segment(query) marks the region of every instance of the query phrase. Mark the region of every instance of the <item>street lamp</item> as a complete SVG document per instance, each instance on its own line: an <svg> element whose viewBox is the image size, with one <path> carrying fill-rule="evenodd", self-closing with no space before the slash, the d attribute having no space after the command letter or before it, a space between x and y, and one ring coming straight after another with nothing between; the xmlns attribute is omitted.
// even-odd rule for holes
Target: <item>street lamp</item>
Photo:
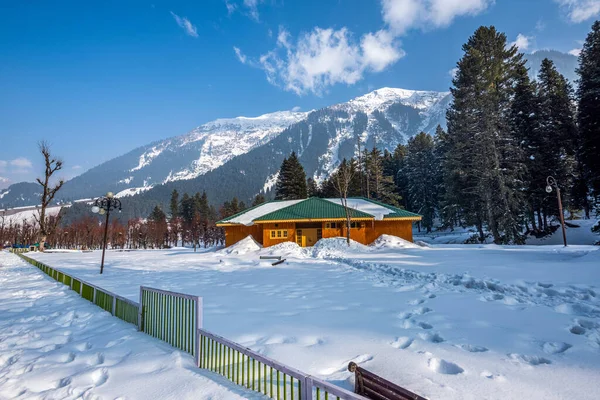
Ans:
<svg viewBox="0 0 600 400"><path fill-rule="evenodd" d="M552 176L548 176L547 181L546 192L551 194L553 187L556 189L559 209L559 213L561 224L564 244L565 248L567 245L566 232L564 220L562 204L560 190L558 186L557 181Z"/></svg>
<svg viewBox="0 0 600 400"><path fill-rule="evenodd" d="M117 209L121 213L121 203L119 199L114 197L113 192L108 192L105 197L101 197L95 200L94 204L91 210L93 213L97 213L101 215L106 214L104 234L103 245L102 258L101 263L100 274L104 273L103 272L105 253L107 242L107 237L109 218L110 212Z"/></svg>

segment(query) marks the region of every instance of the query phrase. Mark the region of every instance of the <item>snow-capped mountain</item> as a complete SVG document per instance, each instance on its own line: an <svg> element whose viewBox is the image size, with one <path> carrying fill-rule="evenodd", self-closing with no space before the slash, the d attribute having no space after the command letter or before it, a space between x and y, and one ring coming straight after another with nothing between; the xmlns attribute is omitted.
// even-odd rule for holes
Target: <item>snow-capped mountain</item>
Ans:
<svg viewBox="0 0 600 400"><path fill-rule="evenodd" d="M139 195L142 200L155 199L166 203L172 190L191 193L201 190L206 190L212 202L221 203L235 196L245 201L260 192L268 192L274 185L282 160L292 152L296 152L308 175L320 180L328 176L339 164L343 158L350 158L358 153L360 144L362 151L375 147L392 151L400 143L405 143L413 136L422 131L433 133L438 125L445 126L445 114L451 99L449 92L416 91L390 88L382 88L349 101L307 113L304 118L292 124L275 135L267 142L231 159L222 165L191 180L171 181Z"/></svg>
<svg viewBox="0 0 600 400"><path fill-rule="evenodd" d="M421 131L433 133L438 124L445 125L445 111L451 98L448 92L419 91L391 88L382 88L351 100L316 111L306 112L280 111L256 117L243 117L220 119L204 124L185 134L149 144L102 164L67 182L60 193L61 200L72 200L97 196L110 190L121 196L154 196L166 187L186 186L199 179L203 181L219 177L214 183L202 184L202 189L209 191L219 187L217 197L225 199L237 195L241 198L272 188L282 158L294 150L298 153L308 173L321 180L335 169L341 158L354 156L358 149L358 143L364 148L376 147L391 150ZM229 188L227 181L238 175L243 178L239 185ZM25 203L9 204L11 197L7 192L5 205L17 206ZM259 160L251 160L253 154L263 154ZM269 171L260 172L263 167Z"/></svg>

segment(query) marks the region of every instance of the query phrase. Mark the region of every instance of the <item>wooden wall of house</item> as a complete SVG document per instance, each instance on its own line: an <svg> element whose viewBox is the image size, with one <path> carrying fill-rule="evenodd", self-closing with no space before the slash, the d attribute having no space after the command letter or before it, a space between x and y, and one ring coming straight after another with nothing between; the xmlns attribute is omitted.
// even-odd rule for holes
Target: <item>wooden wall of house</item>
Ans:
<svg viewBox="0 0 600 400"><path fill-rule="evenodd" d="M232 245L236 243L250 235L259 243L263 243L263 231L261 226L259 225L246 226L242 225L237 226L225 226L225 243L227 247Z"/></svg>
<svg viewBox="0 0 600 400"><path fill-rule="evenodd" d="M356 241L360 243L366 244L366 240L368 228L370 226L370 222L359 221L360 227L358 228L350 228L350 235L351 239ZM341 237L345 238L347 234L347 230L345 226L345 222L341 222L337 221L338 228L325 228L326 224L327 223L323 223L322 233L322 237L324 238Z"/></svg>
<svg viewBox="0 0 600 400"><path fill-rule="evenodd" d="M266 247L289 241L295 242L295 223L274 223L260 224L263 234L263 245ZM270 230L288 230L288 238L278 238L272 239L270 236Z"/></svg>
<svg viewBox="0 0 600 400"><path fill-rule="evenodd" d="M413 241L412 228L412 221L406 220L387 221L374 221L374 225L372 229L369 221L367 230L366 243L369 244L375 241L380 236L384 234L396 236L411 242Z"/></svg>

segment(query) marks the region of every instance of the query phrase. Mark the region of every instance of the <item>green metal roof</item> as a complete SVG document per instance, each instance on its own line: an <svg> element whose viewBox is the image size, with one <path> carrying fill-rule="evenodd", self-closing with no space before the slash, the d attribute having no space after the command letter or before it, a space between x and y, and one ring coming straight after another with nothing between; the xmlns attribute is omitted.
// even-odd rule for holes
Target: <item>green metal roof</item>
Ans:
<svg viewBox="0 0 600 400"><path fill-rule="evenodd" d="M423 217L419 214L410 212L406 210L387 204L371 199L369 199L362 197L362 199L381 206L394 211L393 213L385 215L383 219L396 218L410 218Z"/></svg>
<svg viewBox="0 0 600 400"><path fill-rule="evenodd" d="M256 221L294 220L304 219L335 219L346 218L346 213L344 207L321 198L313 197L298 203L267 214L253 220ZM372 218L372 215L350 208L351 218Z"/></svg>
<svg viewBox="0 0 600 400"><path fill-rule="evenodd" d="M294 220L342 219L346 217L345 210L343 206L339 204L322 198L313 197L265 214L253 219L252 222L266 222L271 221ZM393 212L383 216L384 219L397 218L421 218L419 214L413 213L375 200L362 197L348 198L351 218L356 219L361 218L370 219L374 218L374 215L352 208L352 200L362 200L385 208ZM283 200L264 203L218 221L217 224L236 223L233 219L251 211L252 210L263 205L284 202Z"/></svg>

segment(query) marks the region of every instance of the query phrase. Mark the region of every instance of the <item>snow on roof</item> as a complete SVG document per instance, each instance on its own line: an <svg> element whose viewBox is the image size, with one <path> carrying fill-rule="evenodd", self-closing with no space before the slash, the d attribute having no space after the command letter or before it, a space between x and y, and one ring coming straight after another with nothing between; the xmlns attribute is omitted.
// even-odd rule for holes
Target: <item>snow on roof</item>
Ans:
<svg viewBox="0 0 600 400"><path fill-rule="evenodd" d="M227 223L233 223L242 224L248 226L253 225L253 220L267 214L298 203L306 199L302 199L300 200L296 200L278 201L266 203L242 213L232 218L223 220L222 222Z"/></svg>
<svg viewBox="0 0 600 400"><path fill-rule="evenodd" d="M373 215L375 220L380 221L384 219L385 215L391 214L395 213L395 211L378 204L369 201L364 199L349 198L347 201L348 208L349 207L368 214ZM343 205L341 199L337 198L329 198L324 200L332 202L336 204Z"/></svg>

